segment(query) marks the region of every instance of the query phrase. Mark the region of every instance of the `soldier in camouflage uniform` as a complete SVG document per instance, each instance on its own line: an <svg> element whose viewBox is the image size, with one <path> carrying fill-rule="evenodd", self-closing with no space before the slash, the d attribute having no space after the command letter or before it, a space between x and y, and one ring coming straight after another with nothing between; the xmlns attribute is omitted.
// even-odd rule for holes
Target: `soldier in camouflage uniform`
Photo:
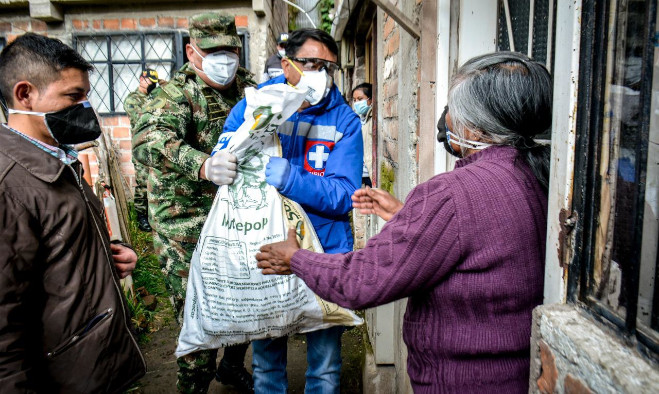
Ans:
<svg viewBox="0 0 659 394"><path fill-rule="evenodd" d="M136 123L143 108L150 97L150 93L157 87L158 75L156 71L152 69L145 69L140 76L138 89L130 93L125 99L123 105L131 123L132 134L135 134L135 129ZM134 194L134 207L136 212L138 227L141 231L150 232L152 229L148 222L147 201L147 185L148 169L138 162L133 155L132 161L135 169L136 184Z"/></svg>
<svg viewBox="0 0 659 394"><path fill-rule="evenodd" d="M134 154L137 160L150 168L148 186L148 202L151 224L154 229L154 245L167 278L167 284L172 296L177 319L181 324L189 268L192 254L217 190L216 184L231 184L235 175L235 156L228 162L217 162L217 153L210 159L209 154L217 142L231 108L244 97L244 88L255 85L250 72L238 66L238 56L242 43L236 32L234 18L216 13L205 13L191 17L189 22L191 42L185 47L189 62L176 72L167 85L153 91L153 98L146 106L137 123L136 133L133 137ZM179 370L177 386L180 392L205 393L214 375L221 383L235 385L243 392L250 392L253 386L251 377L244 367L244 356L248 345L239 345L225 348L223 358L216 373L216 350L206 350L193 353L178 359ZM226 178L216 177L218 173L230 174Z"/></svg>

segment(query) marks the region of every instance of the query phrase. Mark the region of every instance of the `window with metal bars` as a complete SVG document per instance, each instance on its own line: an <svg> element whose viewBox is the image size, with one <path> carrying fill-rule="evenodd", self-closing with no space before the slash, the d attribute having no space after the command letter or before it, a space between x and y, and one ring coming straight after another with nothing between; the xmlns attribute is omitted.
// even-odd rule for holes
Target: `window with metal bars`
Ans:
<svg viewBox="0 0 659 394"><path fill-rule="evenodd" d="M568 301L582 305L600 320L618 329L624 339L652 358L659 359L659 283L656 276L659 271L659 205L657 193L659 189L659 66L654 63L659 52L654 41L657 15L657 1L635 0L602 1L586 0L583 2L577 126L577 145L572 220L575 224L572 236L566 239L568 249L573 251L568 273Z"/></svg>
<svg viewBox="0 0 659 394"><path fill-rule="evenodd" d="M183 46L183 37L181 32L173 31L171 32L139 32L108 34L76 34L73 38L74 48L87 60L94 66L95 70L90 75L91 91L89 97L91 103L100 114L109 114L124 113L123 102L127 95L139 87L139 75L144 68L151 68L156 70L160 79L169 80L174 71L185 62Z"/></svg>
<svg viewBox="0 0 659 394"><path fill-rule="evenodd" d="M551 73L553 66L553 41L555 24L554 20L556 4L554 0L499 0L497 47L499 51L513 51L523 53L537 61L544 63Z"/></svg>
<svg viewBox="0 0 659 394"><path fill-rule="evenodd" d="M510 51L523 53L537 61L543 63L551 73L553 69L553 63L555 28L554 18L556 7L555 0L499 0L497 44L497 51ZM535 138L540 141L547 141L551 139L551 129Z"/></svg>
<svg viewBox="0 0 659 394"><path fill-rule="evenodd" d="M151 68L156 70L160 79L169 80L175 71L187 61L185 46L190 41L187 32L175 31L161 31L159 32L141 32L98 34L77 34L73 36L73 44L75 49L94 66L95 72L90 74L91 91L89 97L90 101L99 114L117 114L124 113L123 102L127 95L139 87L139 75L144 68ZM239 29L237 34L241 37L242 47L240 54L240 64L243 68L249 65L249 32L245 29Z"/></svg>

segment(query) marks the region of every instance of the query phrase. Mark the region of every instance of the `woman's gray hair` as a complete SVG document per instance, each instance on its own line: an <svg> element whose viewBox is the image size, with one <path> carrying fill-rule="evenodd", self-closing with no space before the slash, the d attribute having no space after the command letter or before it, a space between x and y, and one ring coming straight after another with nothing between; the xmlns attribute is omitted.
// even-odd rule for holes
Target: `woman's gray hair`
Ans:
<svg viewBox="0 0 659 394"><path fill-rule="evenodd" d="M454 133L465 139L465 129L469 129L472 133L479 137L480 141L498 145L509 145L527 153L527 160L541 183L546 186L548 176L549 158L548 149L543 149L533 140L534 136L544 133L551 127L552 109L552 82L550 74L544 66L522 54L514 52L497 52L472 58L461 67L453 79L449 90L448 105ZM546 165L547 178L537 172L543 172Z"/></svg>

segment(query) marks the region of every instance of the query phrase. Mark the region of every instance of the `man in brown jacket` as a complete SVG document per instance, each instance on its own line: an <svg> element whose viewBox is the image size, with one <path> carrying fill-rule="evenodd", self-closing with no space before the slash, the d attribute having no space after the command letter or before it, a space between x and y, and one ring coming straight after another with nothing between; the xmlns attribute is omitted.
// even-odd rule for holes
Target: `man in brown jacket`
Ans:
<svg viewBox="0 0 659 394"><path fill-rule="evenodd" d="M0 53L0 90L9 108L8 124L0 126L0 385L2 393L27 392L113 393L124 391L145 372L145 362L129 329L129 315L119 284L119 278L127 275L134 269L137 257L130 247L111 244L105 224L102 206L82 178L82 167L70 145L98 138L101 131L95 112L86 100L90 87L88 73L93 67L72 49L57 40L29 33L17 38Z"/></svg>

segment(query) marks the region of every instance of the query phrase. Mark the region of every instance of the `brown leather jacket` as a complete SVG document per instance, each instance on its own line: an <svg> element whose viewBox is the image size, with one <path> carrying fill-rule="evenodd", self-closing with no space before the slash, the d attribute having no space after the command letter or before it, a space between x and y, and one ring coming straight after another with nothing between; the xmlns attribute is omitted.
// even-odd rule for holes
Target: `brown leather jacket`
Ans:
<svg viewBox="0 0 659 394"><path fill-rule="evenodd" d="M146 366L135 339L129 329L129 314L112 260L102 206L82 177L82 168L79 162L68 166L25 139L0 125L0 389L3 393L26 392L107 393L121 392L145 373Z"/></svg>

